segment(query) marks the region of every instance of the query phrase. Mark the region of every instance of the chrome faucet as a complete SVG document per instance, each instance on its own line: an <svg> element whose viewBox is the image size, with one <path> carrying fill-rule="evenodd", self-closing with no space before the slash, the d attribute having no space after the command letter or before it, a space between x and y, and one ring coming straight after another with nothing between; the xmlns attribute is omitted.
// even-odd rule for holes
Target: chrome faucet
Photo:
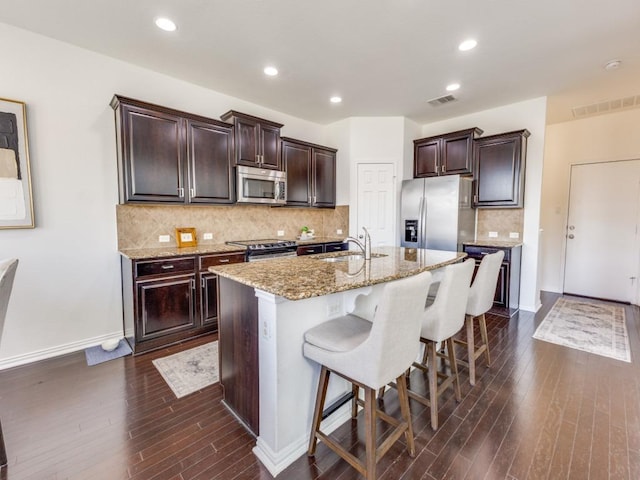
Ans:
<svg viewBox="0 0 640 480"><path fill-rule="evenodd" d="M345 238L342 242L351 242L356 244L362 251L364 255L365 260L371 260L371 240L370 235L367 229L363 227L365 234L364 244L359 240L355 238L350 236Z"/></svg>

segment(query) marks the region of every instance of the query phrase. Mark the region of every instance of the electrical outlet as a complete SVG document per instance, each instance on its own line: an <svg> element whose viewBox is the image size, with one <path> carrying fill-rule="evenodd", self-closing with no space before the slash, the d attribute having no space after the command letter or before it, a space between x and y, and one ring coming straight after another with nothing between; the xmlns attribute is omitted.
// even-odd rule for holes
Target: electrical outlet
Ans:
<svg viewBox="0 0 640 480"><path fill-rule="evenodd" d="M269 325L267 320L263 320L262 323L261 333L263 339L269 339L271 336Z"/></svg>
<svg viewBox="0 0 640 480"><path fill-rule="evenodd" d="M337 229L337 235L341 235L343 234L343 230L341 229Z"/></svg>
<svg viewBox="0 0 640 480"><path fill-rule="evenodd" d="M170 241L170 235L159 235L158 241L161 243L166 243Z"/></svg>
<svg viewBox="0 0 640 480"><path fill-rule="evenodd" d="M212 240L213 238L213 234L211 233L204 233L203 235L203 239L206 240Z"/></svg>
<svg viewBox="0 0 640 480"><path fill-rule="evenodd" d="M514 239L518 239L520 235L519 236L519 232L510 232L509 235L510 238Z"/></svg>
<svg viewBox="0 0 640 480"><path fill-rule="evenodd" d="M498 232L492 231L488 232L489 239L490 238L497 238L498 236Z"/></svg>
<svg viewBox="0 0 640 480"><path fill-rule="evenodd" d="M277 236L282 237L280 236L284 236L285 233L284 230L278 230L277 232Z"/></svg>

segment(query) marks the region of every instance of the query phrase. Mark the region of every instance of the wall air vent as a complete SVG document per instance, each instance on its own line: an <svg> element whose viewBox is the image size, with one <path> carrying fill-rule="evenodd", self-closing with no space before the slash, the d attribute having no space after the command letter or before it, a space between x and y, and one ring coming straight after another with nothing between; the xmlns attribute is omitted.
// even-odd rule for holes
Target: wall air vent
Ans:
<svg viewBox="0 0 640 480"><path fill-rule="evenodd" d="M441 97L440 97L429 100L427 103L434 107L435 107L452 102L458 100L452 95L446 95Z"/></svg>
<svg viewBox="0 0 640 480"><path fill-rule="evenodd" d="M573 118L579 118L595 115L608 113L627 109L640 107L640 95L633 95L631 96L610 100L606 100L591 104L575 107L572 108Z"/></svg>

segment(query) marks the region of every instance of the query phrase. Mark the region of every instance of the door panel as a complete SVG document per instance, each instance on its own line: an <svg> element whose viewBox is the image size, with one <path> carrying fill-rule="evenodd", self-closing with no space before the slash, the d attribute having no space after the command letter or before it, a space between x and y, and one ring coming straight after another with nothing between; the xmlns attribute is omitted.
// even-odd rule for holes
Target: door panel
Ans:
<svg viewBox="0 0 640 480"><path fill-rule="evenodd" d="M362 227L366 227L371 235L372 246L396 245L395 202L395 187L394 168L393 164L358 164L358 173L357 177L358 189L357 222L358 228L356 233L359 237L362 233Z"/></svg>
<svg viewBox="0 0 640 480"><path fill-rule="evenodd" d="M640 160L573 165L571 175L569 214L567 228L564 292L573 294L633 303L637 301L637 283L639 259L638 224L640 189Z"/></svg>

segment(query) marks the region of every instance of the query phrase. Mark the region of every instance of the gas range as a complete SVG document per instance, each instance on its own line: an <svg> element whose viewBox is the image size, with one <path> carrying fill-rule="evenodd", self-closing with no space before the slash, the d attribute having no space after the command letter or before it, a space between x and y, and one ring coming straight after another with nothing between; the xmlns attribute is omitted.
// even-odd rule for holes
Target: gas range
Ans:
<svg viewBox="0 0 640 480"><path fill-rule="evenodd" d="M278 258L297 255L297 242L290 240L266 239L260 239L256 240L247 240L227 241L226 244L233 245L242 246L246 247L246 260L249 261L265 260L274 258Z"/></svg>

